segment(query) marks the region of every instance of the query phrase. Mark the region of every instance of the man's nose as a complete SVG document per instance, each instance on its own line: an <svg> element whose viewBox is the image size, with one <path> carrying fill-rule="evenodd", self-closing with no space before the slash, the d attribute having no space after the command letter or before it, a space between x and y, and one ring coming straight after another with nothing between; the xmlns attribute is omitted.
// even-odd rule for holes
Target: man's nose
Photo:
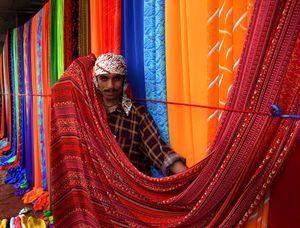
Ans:
<svg viewBox="0 0 300 228"><path fill-rule="evenodd" d="M113 80L111 79L110 78L107 82L107 88L110 88L108 89L113 88Z"/></svg>

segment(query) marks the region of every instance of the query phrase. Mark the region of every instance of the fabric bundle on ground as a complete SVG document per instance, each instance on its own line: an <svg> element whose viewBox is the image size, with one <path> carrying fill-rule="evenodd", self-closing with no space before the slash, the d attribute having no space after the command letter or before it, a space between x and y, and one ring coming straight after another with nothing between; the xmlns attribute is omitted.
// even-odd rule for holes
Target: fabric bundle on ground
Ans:
<svg viewBox="0 0 300 228"><path fill-rule="evenodd" d="M224 226L229 227L246 222L266 193L272 181L282 165L299 131L299 120L279 118L263 113L269 113L271 105L275 103L281 106L284 113L299 114L299 66L299 44L296 40L299 35L300 2L296 0L280 1L270 0L261 2L257 1L253 12L255 20L251 22L238 73L232 87L226 107L230 109L255 111L261 114L228 112L223 114L219 128L206 158L183 173L163 178L151 178L137 171L121 150L109 129L104 108L92 82L92 70L95 60L94 56L82 57L74 61L58 82L52 89L51 153L54 222L57 227L83 225L94 227L118 225L143 226Z"/></svg>

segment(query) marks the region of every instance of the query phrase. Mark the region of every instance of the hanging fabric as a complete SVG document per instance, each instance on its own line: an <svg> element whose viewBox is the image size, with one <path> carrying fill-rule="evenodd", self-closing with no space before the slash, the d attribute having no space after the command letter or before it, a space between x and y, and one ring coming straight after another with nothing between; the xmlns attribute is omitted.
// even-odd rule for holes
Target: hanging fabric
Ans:
<svg viewBox="0 0 300 228"><path fill-rule="evenodd" d="M165 0L146 0L144 3L144 65L145 83L145 87L146 99L151 100L155 100L166 101L166 85L165 52ZM153 103L149 102L147 105L147 109L151 114L156 123L161 134L163 140L169 145L168 119L167 112L167 106L164 104Z"/></svg>
<svg viewBox="0 0 300 228"><path fill-rule="evenodd" d="M144 65L144 44L143 42L144 26L143 22L144 18L144 1L124 0L122 3L122 28L121 35L122 33L121 42L121 54L125 57L127 66L128 76L128 80L132 90L135 97L141 98L145 98L145 90Z"/></svg>
<svg viewBox="0 0 300 228"><path fill-rule="evenodd" d="M119 0L108 1L102 0L91 0L90 3L90 11L91 33L91 52L98 56L103 53L111 52L119 54L120 52L120 47L121 41L120 43L121 23L121 1Z"/></svg>
<svg viewBox="0 0 300 228"><path fill-rule="evenodd" d="M78 37L79 49L79 56L83 56L88 55L91 51L91 44L90 39L91 41L90 28L90 23L91 23L89 19L90 11L89 12L90 5L90 1L83 0L79 0L79 29L78 33L79 33Z"/></svg>
<svg viewBox="0 0 300 228"><path fill-rule="evenodd" d="M167 101L191 104L207 104L207 89L208 85L207 74L207 55L208 45L206 33L208 13L206 1L180 1L166 0L166 63ZM172 105L168 105L168 119L170 139L170 144L173 149L187 159L187 165L190 166L203 159L207 154L207 137L208 125L207 120L208 110L185 106Z"/></svg>

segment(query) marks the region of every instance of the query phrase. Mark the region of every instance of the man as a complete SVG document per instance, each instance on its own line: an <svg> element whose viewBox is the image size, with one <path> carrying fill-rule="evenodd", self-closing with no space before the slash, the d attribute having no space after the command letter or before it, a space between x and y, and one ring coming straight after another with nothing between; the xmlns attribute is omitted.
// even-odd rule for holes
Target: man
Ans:
<svg viewBox="0 0 300 228"><path fill-rule="evenodd" d="M185 160L177 154L164 143L159 134L159 132L152 117L143 105L135 103L128 98L126 92L128 84L127 81L127 67L125 62L123 56L111 53L107 53L99 56L95 63L94 70L94 76L93 81L102 98L106 110L108 122L112 132L120 146L132 163L142 172L146 174L150 174L150 165L152 164L156 167L161 170L164 175L175 174L186 170Z"/></svg>

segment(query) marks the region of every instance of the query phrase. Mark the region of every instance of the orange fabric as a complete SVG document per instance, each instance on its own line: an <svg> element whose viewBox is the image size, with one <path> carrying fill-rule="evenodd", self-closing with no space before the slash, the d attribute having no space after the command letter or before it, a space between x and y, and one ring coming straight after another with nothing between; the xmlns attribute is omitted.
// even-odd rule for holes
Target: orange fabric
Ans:
<svg viewBox="0 0 300 228"><path fill-rule="evenodd" d="M37 199L42 195L43 195L43 191L42 188L38 188L34 187L31 191L25 194L22 199L24 200L22 201L26 204L28 204L33 202Z"/></svg>
<svg viewBox="0 0 300 228"><path fill-rule="evenodd" d="M33 119L36 121L33 121L34 131L34 187L39 188L41 187L41 170L40 163L41 165L40 148L40 135L39 128L38 107L38 98L37 96L33 96ZM32 19L32 30L31 37L32 35L31 48L31 52L32 82L32 86L33 94L38 94L37 83L38 85L37 72L37 51L36 47L37 41L37 32L38 14L36 14Z"/></svg>
<svg viewBox="0 0 300 228"><path fill-rule="evenodd" d="M90 0L90 15L91 37L91 52L98 56L103 53L109 52L120 53L120 47L121 41L120 43L121 29L121 0L113 0L109 1L103 0Z"/></svg>
<svg viewBox="0 0 300 228"><path fill-rule="evenodd" d="M166 70L167 92L167 100L184 103L201 104L207 104L207 53L207 36L205 36L207 16L208 16L207 1L190 0L192 1L166 0ZM207 110L203 109L172 105L168 105L169 130L171 147L178 153L187 158L187 165L190 166L201 160L206 155L207 143L206 137L208 128L207 121Z"/></svg>
<svg viewBox="0 0 300 228"><path fill-rule="evenodd" d="M259 205L256 211L249 219L245 226L245 227L250 228L259 227L263 228L264 227L268 227L268 223L269 207L269 194L267 194L264 201Z"/></svg>

